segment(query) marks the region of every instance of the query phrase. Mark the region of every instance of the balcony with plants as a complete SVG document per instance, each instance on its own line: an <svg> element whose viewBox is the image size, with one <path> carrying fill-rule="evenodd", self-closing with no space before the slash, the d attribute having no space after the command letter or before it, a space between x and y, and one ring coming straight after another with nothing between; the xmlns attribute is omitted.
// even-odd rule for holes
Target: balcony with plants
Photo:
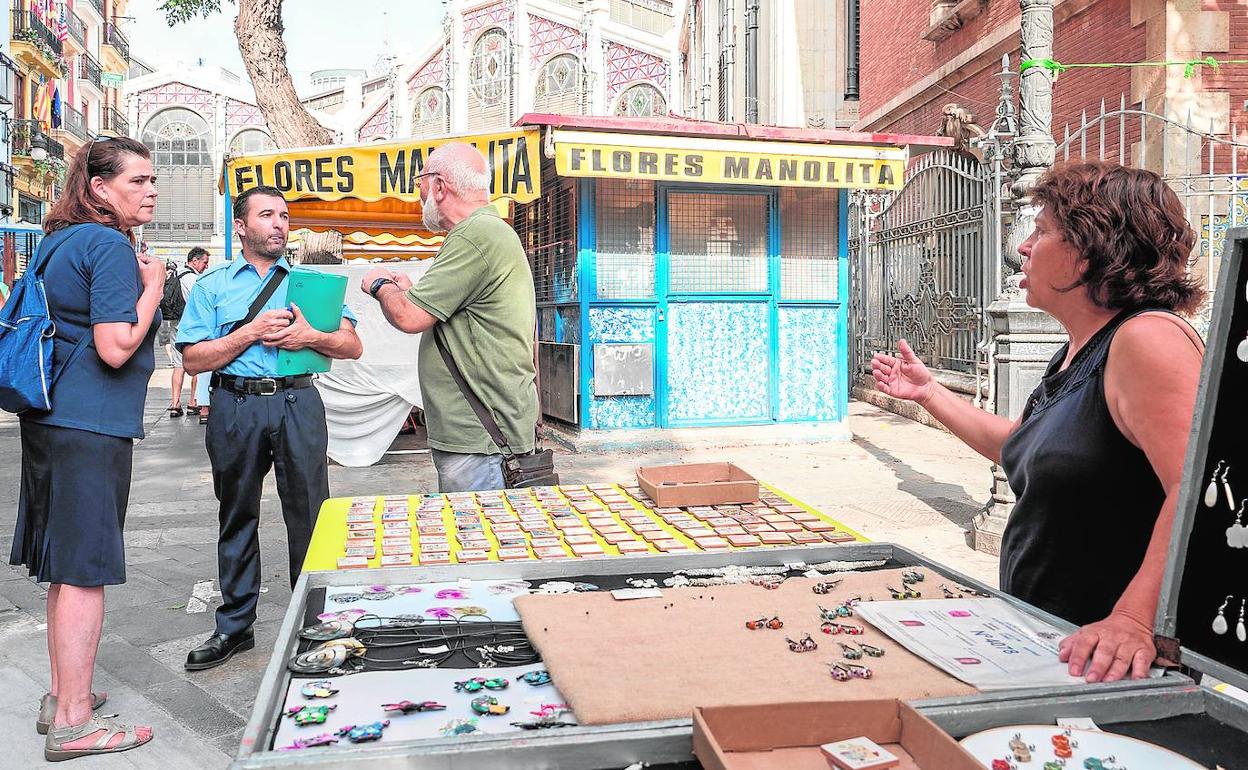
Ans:
<svg viewBox="0 0 1248 770"><path fill-rule="evenodd" d="M56 35L34 12L15 7L12 12L11 52L18 61L27 66L41 68L48 77L57 78L64 76L63 45Z"/></svg>

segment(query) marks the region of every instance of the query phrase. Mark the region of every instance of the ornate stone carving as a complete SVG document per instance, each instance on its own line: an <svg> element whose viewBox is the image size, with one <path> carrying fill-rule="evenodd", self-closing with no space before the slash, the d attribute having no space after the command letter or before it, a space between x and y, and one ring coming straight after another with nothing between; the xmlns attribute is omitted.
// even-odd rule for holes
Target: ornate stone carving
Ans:
<svg viewBox="0 0 1248 770"><path fill-rule="evenodd" d="M985 131L975 122L975 116L967 109L955 103L949 103L942 108L942 123L936 134L947 137L954 139L954 148L959 151L972 153L982 160L982 152L972 145L972 141L985 135Z"/></svg>
<svg viewBox="0 0 1248 770"><path fill-rule="evenodd" d="M1015 157L1020 174L1012 189L1016 197L1024 199L1037 178L1053 163L1055 156L1055 144L1051 134L1052 110L1052 82L1050 72L1042 67L1031 67L1020 75L1020 132L1015 147ZM1053 0L1021 0L1021 55L1023 60L1037 60L1053 58Z"/></svg>

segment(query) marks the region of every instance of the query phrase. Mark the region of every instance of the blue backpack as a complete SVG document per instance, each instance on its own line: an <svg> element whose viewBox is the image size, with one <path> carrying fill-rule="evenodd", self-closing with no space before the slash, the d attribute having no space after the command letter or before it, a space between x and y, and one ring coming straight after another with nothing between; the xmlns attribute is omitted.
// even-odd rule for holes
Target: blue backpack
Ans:
<svg viewBox="0 0 1248 770"><path fill-rule="evenodd" d="M0 311L0 409L15 413L33 410L49 411L52 407L51 396L52 388L59 376L92 338L90 331L79 339L64 363L53 369L53 347L56 325L50 314L42 273L57 248L45 248L49 241L45 238L41 243L34 260L25 273L15 284L7 301ZM61 238L58 242L63 245L69 238Z"/></svg>

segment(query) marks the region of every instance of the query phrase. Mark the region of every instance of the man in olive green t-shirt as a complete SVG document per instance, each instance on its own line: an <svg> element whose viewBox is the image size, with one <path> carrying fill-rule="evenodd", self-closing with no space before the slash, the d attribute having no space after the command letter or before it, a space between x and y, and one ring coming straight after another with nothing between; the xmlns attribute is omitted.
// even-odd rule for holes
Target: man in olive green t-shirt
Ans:
<svg viewBox="0 0 1248 770"><path fill-rule="evenodd" d="M378 301L387 320L402 332L423 334L418 353L418 368L430 447L442 492L504 488L501 453L463 396L442 359L434 339L435 325L469 387L490 411L515 455L533 451L538 410L534 358L535 293L532 276L519 237L488 203L489 173L485 158L472 146L453 142L432 152L421 172L420 192L426 228L447 235L429 270L413 285L408 277L379 267L366 274L360 288Z"/></svg>

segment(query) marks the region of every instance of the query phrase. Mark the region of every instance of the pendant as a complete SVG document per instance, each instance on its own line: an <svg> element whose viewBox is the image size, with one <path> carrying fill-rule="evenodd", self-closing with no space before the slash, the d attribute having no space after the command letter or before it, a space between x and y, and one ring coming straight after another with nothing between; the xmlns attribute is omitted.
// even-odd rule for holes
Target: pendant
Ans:
<svg viewBox="0 0 1248 770"><path fill-rule="evenodd" d="M1248 598L1241 600L1241 609L1236 627L1236 637L1241 643L1248 640L1248 630L1245 626L1245 610L1248 603Z"/></svg>
<svg viewBox="0 0 1248 770"><path fill-rule="evenodd" d="M1204 495L1203 501L1205 506L1211 508L1215 506L1217 502L1217 490L1215 481L1211 480L1207 486Z"/></svg>
<svg viewBox="0 0 1248 770"><path fill-rule="evenodd" d="M1228 624L1225 617L1225 611L1233 597L1228 595L1217 611L1217 614L1212 624L1212 629L1215 634L1220 635L1226 634L1228 630Z"/></svg>
<svg viewBox="0 0 1248 770"><path fill-rule="evenodd" d="M1236 356L1243 362L1248 362L1248 336L1245 339L1239 343L1236 349Z"/></svg>

